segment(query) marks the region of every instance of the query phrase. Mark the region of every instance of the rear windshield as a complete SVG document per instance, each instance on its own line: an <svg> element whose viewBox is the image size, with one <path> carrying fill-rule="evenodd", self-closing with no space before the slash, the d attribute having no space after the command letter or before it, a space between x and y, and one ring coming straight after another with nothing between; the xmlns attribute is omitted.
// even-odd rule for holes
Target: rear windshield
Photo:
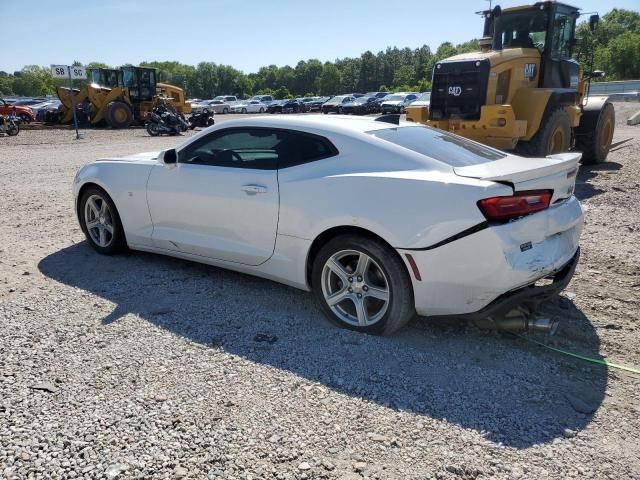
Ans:
<svg viewBox="0 0 640 480"><path fill-rule="evenodd" d="M377 130L368 132L372 136L382 139L432 158L454 167L460 167L485 163L507 157L504 153L441 130L419 126L401 127Z"/></svg>

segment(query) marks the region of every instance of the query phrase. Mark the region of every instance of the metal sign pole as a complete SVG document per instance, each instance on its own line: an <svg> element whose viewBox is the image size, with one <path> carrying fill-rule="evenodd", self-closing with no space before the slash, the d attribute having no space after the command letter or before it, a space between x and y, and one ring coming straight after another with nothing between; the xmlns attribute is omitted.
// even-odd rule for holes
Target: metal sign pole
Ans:
<svg viewBox="0 0 640 480"><path fill-rule="evenodd" d="M74 125L76 133L76 139L80 138L78 130L78 124L77 119L76 108L74 98L72 79L71 70L72 66L67 66L68 71L69 87L69 94L71 98L71 101L73 112Z"/></svg>

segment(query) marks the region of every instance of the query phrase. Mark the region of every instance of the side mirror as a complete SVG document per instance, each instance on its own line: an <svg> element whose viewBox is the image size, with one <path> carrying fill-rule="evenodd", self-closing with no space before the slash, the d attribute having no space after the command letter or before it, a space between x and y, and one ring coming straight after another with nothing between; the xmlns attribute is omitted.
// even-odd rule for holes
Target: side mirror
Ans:
<svg viewBox="0 0 640 480"><path fill-rule="evenodd" d="M594 14L589 17L589 28L591 32L594 32L596 27L599 22L599 16L598 14Z"/></svg>
<svg viewBox="0 0 640 480"><path fill-rule="evenodd" d="M175 149L170 149L168 150L162 151L159 156L159 159L165 164L175 164L177 161L177 153Z"/></svg>

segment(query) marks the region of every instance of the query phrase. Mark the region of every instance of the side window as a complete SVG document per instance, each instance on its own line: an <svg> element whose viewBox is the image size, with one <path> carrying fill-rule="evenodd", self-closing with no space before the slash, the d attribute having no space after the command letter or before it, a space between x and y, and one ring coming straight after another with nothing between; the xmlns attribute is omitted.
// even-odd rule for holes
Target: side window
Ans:
<svg viewBox="0 0 640 480"><path fill-rule="evenodd" d="M230 129L216 132L188 146L179 153L179 163L186 163L228 167L262 169L276 169L281 144L288 134L284 132L268 129Z"/></svg>
<svg viewBox="0 0 640 480"><path fill-rule="evenodd" d="M555 59L565 59L571 57L573 30L574 32L575 17L567 14L558 12L554 17L552 35L552 57Z"/></svg>
<svg viewBox="0 0 640 480"><path fill-rule="evenodd" d="M318 136L300 133L289 132L286 139L279 146L279 158L278 160L279 168L285 168L327 158L333 156L337 155L338 151L327 139Z"/></svg>

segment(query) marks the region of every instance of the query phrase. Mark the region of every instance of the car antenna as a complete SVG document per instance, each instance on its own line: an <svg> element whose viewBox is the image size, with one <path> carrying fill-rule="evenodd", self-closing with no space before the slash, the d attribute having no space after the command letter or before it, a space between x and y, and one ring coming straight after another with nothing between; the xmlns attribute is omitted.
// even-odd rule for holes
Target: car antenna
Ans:
<svg viewBox="0 0 640 480"><path fill-rule="evenodd" d="M400 121L400 114L389 114L385 115L381 115L374 120L377 121L389 123L397 125L399 125Z"/></svg>

